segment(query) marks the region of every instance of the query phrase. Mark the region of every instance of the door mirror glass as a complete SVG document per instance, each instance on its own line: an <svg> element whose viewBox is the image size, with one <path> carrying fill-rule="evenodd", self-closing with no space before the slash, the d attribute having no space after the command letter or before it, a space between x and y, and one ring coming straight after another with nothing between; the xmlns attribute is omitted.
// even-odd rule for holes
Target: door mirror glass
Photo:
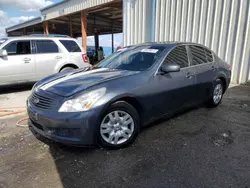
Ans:
<svg viewBox="0 0 250 188"><path fill-rule="evenodd" d="M161 68L161 72L165 73L174 72L179 72L180 70L180 65L174 63L171 63L167 64L163 64Z"/></svg>
<svg viewBox="0 0 250 188"><path fill-rule="evenodd" d="M0 57L3 57L8 55L7 51L4 49L2 50L0 50Z"/></svg>

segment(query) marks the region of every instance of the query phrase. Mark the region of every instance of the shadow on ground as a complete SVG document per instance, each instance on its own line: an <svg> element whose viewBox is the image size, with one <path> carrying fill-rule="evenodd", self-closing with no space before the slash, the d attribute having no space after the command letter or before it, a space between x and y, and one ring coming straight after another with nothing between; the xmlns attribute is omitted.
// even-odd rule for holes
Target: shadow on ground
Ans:
<svg viewBox="0 0 250 188"><path fill-rule="evenodd" d="M31 90L34 84L35 83L28 83L24 84L18 84L12 85L0 86L0 94L5 94L19 92Z"/></svg>
<svg viewBox="0 0 250 188"><path fill-rule="evenodd" d="M160 121L156 126L152 126L142 131L134 145L124 149L114 151L110 151L94 148L95 149L76 148L63 146L50 142L49 147L62 183L64 188L75 187L179 187L246 187L250 186L250 100L250 84L231 88L227 92L221 105L215 109L211 109L201 108L192 110L165 121Z"/></svg>

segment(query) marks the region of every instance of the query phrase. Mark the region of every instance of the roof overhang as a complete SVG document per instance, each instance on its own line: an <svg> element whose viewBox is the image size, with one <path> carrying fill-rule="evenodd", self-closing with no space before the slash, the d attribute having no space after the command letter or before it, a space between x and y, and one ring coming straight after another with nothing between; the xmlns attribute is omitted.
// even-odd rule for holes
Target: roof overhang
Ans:
<svg viewBox="0 0 250 188"><path fill-rule="evenodd" d="M16 25L6 28L6 32L8 32L16 30L27 27L29 26L38 24L42 22L41 19L41 17L37 17L29 20Z"/></svg>

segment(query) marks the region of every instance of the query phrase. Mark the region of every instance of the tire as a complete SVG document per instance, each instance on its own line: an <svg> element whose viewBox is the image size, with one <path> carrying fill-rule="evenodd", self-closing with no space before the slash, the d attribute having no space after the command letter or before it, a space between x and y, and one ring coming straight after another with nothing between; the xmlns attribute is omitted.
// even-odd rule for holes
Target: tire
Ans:
<svg viewBox="0 0 250 188"><path fill-rule="evenodd" d="M125 147L133 143L138 135L139 131L139 116L137 110L131 105L130 104L123 101L119 101L112 104L102 118L100 124L98 128L98 138L99 142L98 142L101 147L109 149L117 149ZM109 117L112 116L112 119Z"/></svg>
<svg viewBox="0 0 250 188"><path fill-rule="evenodd" d="M223 87L223 82L219 79L217 79L215 83L212 91L212 95L207 103L207 106L211 108L217 107L220 104L223 97L223 92L224 94Z"/></svg>
<svg viewBox="0 0 250 188"><path fill-rule="evenodd" d="M64 72L74 70L76 68L70 67L66 67L62 69L61 68L60 72Z"/></svg>

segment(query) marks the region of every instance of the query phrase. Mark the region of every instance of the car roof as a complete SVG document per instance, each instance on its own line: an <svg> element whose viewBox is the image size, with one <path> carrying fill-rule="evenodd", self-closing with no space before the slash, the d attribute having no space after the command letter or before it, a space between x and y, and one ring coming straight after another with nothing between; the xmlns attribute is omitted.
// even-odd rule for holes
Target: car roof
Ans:
<svg viewBox="0 0 250 188"><path fill-rule="evenodd" d="M151 45L152 46L165 46L172 47L184 45L195 45L200 46L204 48L206 48L210 50L209 48L203 45L198 43L188 42L172 41L166 41L164 42L148 42L134 45L128 46L127 46L124 48L128 47L126 48L130 47L143 46Z"/></svg>
<svg viewBox="0 0 250 188"><path fill-rule="evenodd" d="M9 40L12 39L21 39L19 40L28 39L48 39L53 40L51 39L66 40L75 40L74 38L66 37L58 37L44 36L20 36L16 37L10 37L4 38Z"/></svg>

